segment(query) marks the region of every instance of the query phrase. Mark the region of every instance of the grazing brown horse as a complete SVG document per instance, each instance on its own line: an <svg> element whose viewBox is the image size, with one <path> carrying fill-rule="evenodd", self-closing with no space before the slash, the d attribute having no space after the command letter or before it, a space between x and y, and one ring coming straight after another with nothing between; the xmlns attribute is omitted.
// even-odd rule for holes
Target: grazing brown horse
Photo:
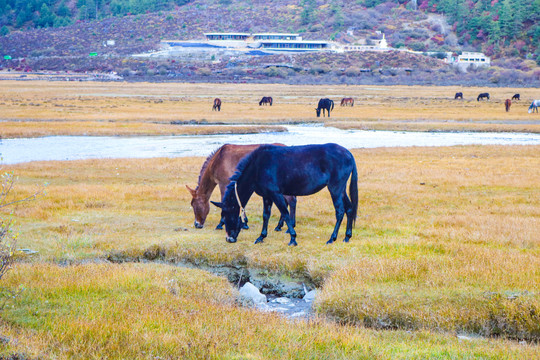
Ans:
<svg viewBox="0 0 540 360"><path fill-rule="evenodd" d="M505 106L506 112L509 112L511 105L511 101L510 99L506 99L505 102Z"/></svg>
<svg viewBox="0 0 540 360"><path fill-rule="evenodd" d="M352 98L343 98L341 101L340 107L341 106L349 106L353 107L354 105L354 99Z"/></svg>
<svg viewBox="0 0 540 360"><path fill-rule="evenodd" d="M222 103L220 99L219 98L215 98L214 101L212 110L215 111L213 110L217 111L220 111L221 105Z"/></svg>
<svg viewBox="0 0 540 360"><path fill-rule="evenodd" d="M192 196L191 205L193 209L195 217L194 227L202 229L210 209L209 200L214 189L218 184L221 194L221 199L223 199L230 178L235 172L236 166L243 158L254 150L261 146L261 144L241 145L225 144L208 156L201 169L197 186L194 190L187 185L186 186ZM295 223L296 201L296 197L292 196L285 196L285 200L289 204L292 222ZM280 218L279 222L275 230L280 231L283 225L284 219ZM222 229L223 223L222 218L216 229ZM286 146L282 144L275 144L273 145Z"/></svg>
<svg viewBox="0 0 540 360"><path fill-rule="evenodd" d="M272 106L273 101L272 97L265 97L267 96L263 97L259 103L260 107L262 105L268 105Z"/></svg>

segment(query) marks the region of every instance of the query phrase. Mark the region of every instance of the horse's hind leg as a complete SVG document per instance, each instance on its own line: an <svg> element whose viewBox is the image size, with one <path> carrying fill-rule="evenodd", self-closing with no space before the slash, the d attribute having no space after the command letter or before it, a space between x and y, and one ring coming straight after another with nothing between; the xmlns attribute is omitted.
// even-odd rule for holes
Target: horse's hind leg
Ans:
<svg viewBox="0 0 540 360"><path fill-rule="evenodd" d="M349 241L352 236L352 230L353 222L354 220L352 215L353 207L352 203L346 193L344 193L343 196L343 201L345 205L347 220L346 232L345 237L343 241L345 242L349 242Z"/></svg>
<svg viewBox="0 0 540 360"><path fill-rule="evenodd" d="M255 244L260 243L262 243L267 236L267 228L269 219L271 214L272 200L268 198L263 198L263 223L262 230L260 235L255 242Z"/></svg>
<svg viewBox="0 0 540 360"><path fill-rule="evenodd" d="M290 241L288 245L293 246L291 245L297 246L296 237L296 233L287 208L287 203L285 200L283 195L278 193L272 193L272 199L278 208L288 228L288 232L290 235Z"/></svg>
<svg viewBox="0 0 540 360"><path fill-rule="evenodd" d="M343 195L345 191L345 187L343 187L342 191L334 191L336 190L329 187L329 189L333 202L335 208L336 222L334 230L330 238L327 243L328 244L332 243L336 240L341 223L345 214L345 205ZM352 222L351 224L351 236L352 234Z"/></svg>
<svg viewBox="0 0 540 360"><path fill-rule="evenodd" d="M293 227L295 227L296 221L295 222L296 214L296 205L297 201L295 196L284 196L285 199L288 204L289 208L289 212L291 220ZM277 231L281 231L284 223L284 218L281 214L278 224L274 230ZM288 229L286 233L290 233Z"/></svg>

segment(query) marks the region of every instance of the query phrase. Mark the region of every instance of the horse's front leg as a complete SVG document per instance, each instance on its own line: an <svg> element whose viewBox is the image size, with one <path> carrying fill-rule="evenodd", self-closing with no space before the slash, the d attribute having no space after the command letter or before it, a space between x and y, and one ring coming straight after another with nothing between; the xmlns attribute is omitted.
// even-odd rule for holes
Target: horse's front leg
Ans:
<svg viewBox="0 0 540 360"><path fill-rule="evenodd" d="M262 230L260 235L255 242L255 244L262 243L267 236L267 228L269 219L271 214L272 200L268 198L264 197L266 198L263 198L263 223Z"/></svg>
<svg viewBox="0 0 540 360"><path fill-rule="evenodd" d="M289 244L290 246L294 245L295 246L297 245L296 238L296 233L294 229L294 226L290 218L289 213L287 207L287 203L284 198L282 194L274 193L272 196L273 201L276 205L281 213L282 216L288 228L288 232L291 238Z"/></svg>

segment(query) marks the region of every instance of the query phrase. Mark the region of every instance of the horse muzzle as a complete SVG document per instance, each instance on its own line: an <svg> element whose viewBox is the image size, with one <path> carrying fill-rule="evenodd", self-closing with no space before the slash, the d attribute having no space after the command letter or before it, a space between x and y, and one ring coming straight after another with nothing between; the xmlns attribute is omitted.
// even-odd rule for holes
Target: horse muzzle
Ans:
<svg viewBox="0 0 540 360"><path fill-rule="evenodd" d="M226 239L227 242L230 243L236 243L237 241L237 239L230 236L227 236Z"/></svg>
<svg viewBox="0 0 540 360"><path fill-rule="evenodd" d="M204 225L196 221L194 223L195 228L200 229L202 229Z"/></svg>

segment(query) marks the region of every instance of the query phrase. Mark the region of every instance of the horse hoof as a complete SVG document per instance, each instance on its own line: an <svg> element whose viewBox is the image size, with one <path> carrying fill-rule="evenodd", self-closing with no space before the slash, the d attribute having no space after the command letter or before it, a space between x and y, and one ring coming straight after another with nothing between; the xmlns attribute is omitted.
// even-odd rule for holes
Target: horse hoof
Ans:
<svg viewBox="0 0 540 360"><path fill-rule="evenodd" d="M217 226L216 226L215 230L223 230L223 226L219 225Z"/></svg>
<svg viewBox="0 0 540 360"><path fill-rule="evenodd" d="M255 242L255 244L263 243L265 241L261 238L258 238Z"/></svg>
<svg viewBox="0 0 540 360"><path fill-rule="evenodd" d="M246 224L244 224L242 227L242 229L247 229L245 230L249 229L249 226Z"/></svg>
<svg viewBox="0 0 540 360"><path fill-rule="evenodd" d="M349 237L345 237L343 241L343 242L348 243L350 239Z"/></svg>
<svg viewBox="0 0 540 360"><path fill-rule="evenodd" d="M334 240L331 239L327 241L326 244L328 245L333 244Z"/></svg>
<svg viewBox="0 0 540 360"><path fill-rule="evenodd" d="M229 243L234 243L238 240L237 239L230 237L226 237L226 241Z"/></svg>
<svg viewBox="0 0 540 360"><path fill-rule="evenodd" d="M282 228L281 227L277 227L273 230L277 232L282 231Z"/></svg>
<svg viewBox="0 0 540 360"><path fill-rule="evenodd" d="M291 246L296 246L298 245L296 241L295 240L291 240L288 245Z"/></svg>

